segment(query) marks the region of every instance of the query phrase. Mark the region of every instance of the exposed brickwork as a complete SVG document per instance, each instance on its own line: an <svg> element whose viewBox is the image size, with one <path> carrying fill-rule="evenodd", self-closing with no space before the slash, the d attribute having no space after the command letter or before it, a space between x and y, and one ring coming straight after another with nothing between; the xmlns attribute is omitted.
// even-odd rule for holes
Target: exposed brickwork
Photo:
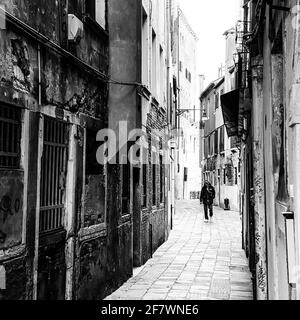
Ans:
<svg viewBox="0 0 300 320"><path fill-rule="evenodd" d="M147 131L149 139L149 151L148 158L149 164L147 180L148 181L147 188L147 202L148 200L147 212L144 213L142 223L142 249L143 261L144 264L165 240L165 231L167 227L166 222L167 209L163 203L160 203L160 168L158 164L159 162L159 151L157 151L156 156L158 157L157 161L155 178L156 180L156 196L155 203L153 203L153 176L152 155L152 146L151 142L158 141L156 148L160 149L162 146L162 142L165 142L166 138L165 132L166 116L165 111L153 104L152 105L147 120ZM165 188L165 183L163 182L163 188ZM164 171L163 178L165 175L165 169Z"/></svg>
<svg viewBox="0 0 300 320"><path fill-rule="evenodd" d="M28 191L26 231L26 248L16 257L11 255L4 263L2 251L0 254L0 264L5 265L7 290L0 293L0 299L33 299L34 286L37 286L37 298L65 299L67 293L70 299L100 299L114 290L132 275L132 207L126 216L122 211L121 171L119 166L109 165L103 172L91 170L89 160L94 157L98 145L86 155L85 142L94 139L98 130L108 126L109 119L107 83L97 78L93 72L89 72L75 59L68 60L60 50L54 52L47 44L40 43L40 53L35 37L28 36L7 24L7 29L1 33L0 52L0 101L26 108L29 121L24 124L29 131L29 150L23 148L28 160ZM69 122L69 127L73 126L68 148L69 156L77 158L72 164L68 162L76 174L76 180L70 187L75 188L75 213L70 207L65 210L69 229L47 234L39 239L39 251L35 252L36 231L37 198L40 197L38 183L42 179L38 170L38 151L40 132L41 115L55 117ZM65 9L66 1L48 1L4 0L9 12L87 64L102 73L108 73L108 35L100 29L95 30L90 24L84 22L84 33L79 45L68 43L63 27L66 22ZM148 202L142 225L142 259L145 263L164 240L165 234L166 209L160 203L160 170L156 169L156 199L152 204L152 168L149 167ZM164 128L167 116L163 110L153 105L149 114L147 126L150 134L155 134L154 129L160 131L157 138L164 141ZM69 13L74 13L81 19L83 0L79 0L77 8L70 7ZM60 188L64 189L64 183L68 184L68 172L64 172L59 175ZM38 269L38 283L34 283L34 268ZM18 239L22 239L23 228L19 227ZM123 2L124 7L132 8L132 3ZM91 136L84 136L90 129L95 133ZM152 242L150 245L150 224L152 228ZM66 287L71 284L73 289L68 292ZM115 2L115 8L110 11L119 8L119 2ZM37 254L38 266L34 265ZM137 66L133 63L128 68ZM72 275L67 273L74 269Z"/></svg>

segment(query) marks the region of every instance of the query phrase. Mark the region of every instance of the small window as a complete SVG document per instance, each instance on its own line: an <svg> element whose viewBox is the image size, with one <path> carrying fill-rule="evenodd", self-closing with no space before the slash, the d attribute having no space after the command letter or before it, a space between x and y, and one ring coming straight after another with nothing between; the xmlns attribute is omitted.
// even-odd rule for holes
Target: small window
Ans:
<svg viewBox="0 0 300 320"><path fill-rule="evenodd" d="M0 168L11 169L19 169L20 165L20 151L21 129L21 110L15 107L7 106L0 105Z"/></svg>
<svg viewBox="0 0 300 320"><path fill-rule="evenodd" d="M215 96L215 110L217 110L218 109L220 105L219 104L219 93L216 93Z"/></svg>
<svg viewBox="0 0 300 320"><path fill-rule="evenodd" d="M186 166L184 169L184 182L187 182L188 180L188 169Z"/></svg>
<svg viewBox="0 0 300 320"><path fill-rule="evenodd" d="M85 13L91 17L93 19L104 29L106 28L106 0L85 0Z"/></svg>

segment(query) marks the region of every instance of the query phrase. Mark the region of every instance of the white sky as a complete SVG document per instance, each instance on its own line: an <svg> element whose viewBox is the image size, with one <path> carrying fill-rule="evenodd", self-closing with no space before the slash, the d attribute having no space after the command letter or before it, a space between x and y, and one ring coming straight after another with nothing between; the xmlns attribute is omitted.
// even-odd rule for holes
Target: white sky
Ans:
<svg viewBox="0 0 300 320"><path fill-rule="evenodd" d="M205 85L206 85L218 78L218 68L225 63L225 38L222 33L231 28L234 27L239 17L240 0L177 0L191 26L198 36L199 40L198 49L198 74L204 74L206 78Z"/></svg>

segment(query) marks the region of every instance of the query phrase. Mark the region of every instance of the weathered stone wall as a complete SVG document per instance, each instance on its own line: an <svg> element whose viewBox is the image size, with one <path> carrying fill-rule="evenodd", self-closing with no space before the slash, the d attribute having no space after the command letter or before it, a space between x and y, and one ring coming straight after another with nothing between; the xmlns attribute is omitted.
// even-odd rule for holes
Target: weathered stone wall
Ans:
<svg viewBox="0 0 300 320"><path fill-rule="evenodd" d="M75 64L41 44L41 90L42 106L38 105L39 76L38 61L38 43L20 30L16 29L12 23L6 23L7 30L0 30L0 102L28 108L28 120L24 125L29 130L29 150L22 146L26 159L28 156L28 168L21 168L28 171L28 181L24 181L24 171L0 171L0 200L5 208L10 203L14 211L9 212L4 224L2 222L2 210L0 228L2 240L0 246L0 264L4 266L6 271L6 290L0 291L0 299L31 299L33 295L33 275L33 258L36 253L34 249L37 190L37 182L40 178L37 174L37 148L39 134L38 130L40 118L38 112L44 112L43 106L47 106L54 111L60 109L72 116L72 121L78 122L78 140L81 144L81 150L78 149L76 193L75 245L75 271L74 281L73 296L79 298L102 298L106 289L116 287L110 283L120 275L110 271L107 261L108 242L112 241L109 246L118 246L118 241L100 235L88 237L81 243L77 234L84 225L81 224L83 182L86 183L86 198L90 203L87 212L87 225L91 226L103 222L103 204L92 205L98 198L91 198L89 190L101 190L103 198L103 176L99 175L89 176L86 180L83 174L83 163L79 161L85 152L82 148L83 128L88 121L81 121L80 112L101 122L101 128L108 123L107 95L107 85L81 69L80 65ZM65 36L62 32L63 18L62 14L64 2L48 1L22 1L4 1L9 12L41 33L57 44L69 49L80 59L102 72L108 72L107 60L101 62L102 56L107 58L108 38L106 33L93 29L88 23L84 24L84 35L79 45L71 45L67 48ZM45 257L53 257L52 270L64 270L66 263L64 254L60 254L56 246L49 250L49 241L42 241L48 245L47 251L40 249L38 297L42 299L47 295L43 275L48 266ZM26 222L26 236L22 248L15 247L22 244L23 210L23 184L28 183ZM61 282L60 287L65 287L65 276L60 273L54 275L53 282ZM53 288L54 296L64 298L64 288ZM64 241L58 245L64 251ZM92 128L96 133L100 127ZM69 8L69 12L76 13L73 9ZM12 199L9 203L8 196Z"/></svg>
<svg viewBox="0 0 300 320"><path fill-rule="evenodd" d="M106 287L109 286L107 282L107 241L106 237L104 237L81 243L78 243L78 255L76 263L76 269L78 276L78 280L76 284L75 291L75 295L77 299L83 299L92 300L99 299L103 298L107 289Z"/></svg>
<svg viewBox="0 0 300 320"><path fill-rule="evenodd" d="M147 121L147 128L149 139L152 138L149 142L149 152L148 157L149 164L148 175L149 175L147 188L148 200L147 212L144 212L143 216L142 233L143 244L142 242L143 262L147 261L151 256L166 240L165 236L167 227L167 207L165 201L165 181L163 182L164 194L163 204L160 200L160 166L156 165L156 199L154 204L153 201L153 184L152 147L157 147L156 155L158 158L161 150L158 150L162 147L161 143L165 143L166 137L164 128L166 121L166 115L164 109L160 108L153 104L152 103ZM165 179L166 170L167 169L163 168L163 176ZM158 143L154 146L150 142L157 141ZM159 164L159 158L155 162ZM165 157L164 153L161 154Z"/></svg>
<svg viewBox="0 0 300 320"><path fill-rule="evenodd" d="M23 219L22 215L23 207L23 194L24 190L23 185L24 185L23 178L23 172L9 171L2 171L0 175L0 196L1 194L0 202L0 250L6 249L17 245L21 244L22 240L22 233Z"/></svg>
<svg viewBox="0 0 300 320"><path fill-rule="evenodd" d="M91 160L99 144L89 145L98 130L109 126L114 130L121 120L128 120L128 129L135 129L140 122L140 110L138 94L135 86L110 85L109 105L107 84L83 70L82 66L40 42L40 70L38 43L11 24L7 22L7 30L0 30L0 103L4 102L26 108L27 120L23 123L28 133L21 145L28 162L23 171L28 173L28 180L24 182L25 176L21 170L19 179L27 188L26 237L22 238L20 223L15 223L18 237L10 242L13 247L3 251L0 247L0 265L5 266L7 290L0 291L0 299L33 299L37 287L37 298L62 299L66 296L65 289L69 290L68 297L76 299L101 299L117 288L132 275L132 206L126 216L122 211L121 171L119 165L108 165L104 168L100 168ZM112 0L108 2L108 26L111 41L108 48L108 36L106 32L86 22L82 39L78 45L68 43L62 27L66 23L65 8L65 1L50 1L4 0L9 12L100 72L108 73L108 63L98 59L110 53L110 76L116 80L127 82L140 82L139 55L140 45L136 21L141 21L141 8L139 2ZM46 237L40 240L39 253L35 251L36 232L35 227L39 193L38 184L41 178L38 171L38 162L41 114L66 120L75 128L70 137L69 147L72 159L68 164L75 172L74 201L70 219L71 206L67 208L66 213L68 220L67 229L60 233L60 239ZM151 255L150 248L153 252L165 241L167 207L160 203L159 186L160 173L157 169L157 202L152 206L152 189L151 178L148 185L149 200L142 226L143 262L147 261ZM155 129L162 130L166 121L165 111L153 105L147 124L150 134ZM81 19L83 1L79 0L74 8L71 1L68 12L76 14ZM0 181L13 180L14 174L0 172ZM38 283L34 283L33 270L38 267ZM148 243L150 223L152 227L152 244ZM14 241L18 243L23 240L22 246L16 251ZM38 266L34 265L34 258L39 255ZM26 138L30 142L27 150L24 144ZM48 271L53 283L48 283ZM4 195L1 186L0 201ZM128 25L129 30L120 26ZM41 106L39 102L39 92L41 96ZM152 177L151 167L148 175ZM21 186L16 191L22 192ZM162 133L158 138L164 138ZM39 72L41 77L39 84Z"/></svg>

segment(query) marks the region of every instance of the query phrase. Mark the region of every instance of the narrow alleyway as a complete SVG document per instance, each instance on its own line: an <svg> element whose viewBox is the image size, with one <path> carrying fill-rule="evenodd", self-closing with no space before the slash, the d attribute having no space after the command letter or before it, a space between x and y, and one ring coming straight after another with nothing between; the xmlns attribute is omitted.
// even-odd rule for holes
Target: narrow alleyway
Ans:
<svg viewBox="0 0 300 320"><path fill-rule="evenodd" d="M106 299L111 300L213 300L217 299L226 300L252 300L252 283L247 260L241 246L241 221L238 213L230 212L215 208L215 221L211 224L204 224L202 206L200 211L199 201L179 201L177 205L177 212L175 220L175 226L168 241L156 252L151 260L132 278L113 294Z"/></svg>

